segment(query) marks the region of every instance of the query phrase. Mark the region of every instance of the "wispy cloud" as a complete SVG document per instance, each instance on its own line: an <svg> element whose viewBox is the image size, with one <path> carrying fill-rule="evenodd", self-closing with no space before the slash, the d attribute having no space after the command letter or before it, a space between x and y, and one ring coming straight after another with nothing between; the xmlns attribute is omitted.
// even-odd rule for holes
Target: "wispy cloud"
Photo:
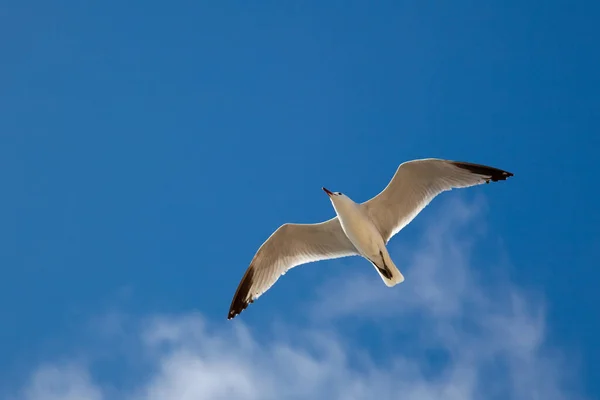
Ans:
<svg viewBox="0 0 600 400"><path fill-rule="evenodd" d="M23 392L23 398L32 400L102 400L103 396L100 388L93 384L87 370L80 365L72 364L53 365L49 364L40 366L34 373L27 388Z"/></svg>
<svg viewBox="0 0 600 400"><path fill-rule="evenodd" d="M290 321L279 327L248 327L240 319L233 322L212 322L199 313L135 319L128 329L118 329L113 318L109 331L138 347L136 353L144 363L145 374L130 384L118 388L94 379L93 365L50 363L38 367L16 398L26 400L102 400L291 399L394 399L427 400L514 399L573 400L578 398L571 385L579 382L564 367L564 356L546 344L544 305L541 300L514 286L500 273L488 273L497 268L493 260L477 261L475 248L481 243L480 203L456 201L446 205L426 229L422 239L411 248L391 247L392 255L405 274L406 282L392 289L387 289L367 263L361 271L335 277L316 290L308 324L299 325Z"/></svg>

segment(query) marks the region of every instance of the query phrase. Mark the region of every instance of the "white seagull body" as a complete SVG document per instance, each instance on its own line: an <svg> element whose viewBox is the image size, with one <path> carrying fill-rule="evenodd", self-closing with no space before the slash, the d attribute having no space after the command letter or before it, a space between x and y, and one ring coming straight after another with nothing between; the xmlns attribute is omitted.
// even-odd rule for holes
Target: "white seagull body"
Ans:
<svg viewBox="0 0 600 400"><path fill-rule="evenodd" d="M390 258L386 245L393 236L409 223L440 193L456 188L462 188L507 179L512 173L488 166L463 162L431 158L410 161L401 164L385 189L372 199L360 204L356 203L344 194L323 189L329 196L337 216L325 222L313 224L299 224L287 223L281 226L264 242L255 255L237 288L228 313L228 319L232 319L270 288L280 277L293 267L314 261L359 255L371 262L386 285L391 287L404 281L404 277Z"/></svg>

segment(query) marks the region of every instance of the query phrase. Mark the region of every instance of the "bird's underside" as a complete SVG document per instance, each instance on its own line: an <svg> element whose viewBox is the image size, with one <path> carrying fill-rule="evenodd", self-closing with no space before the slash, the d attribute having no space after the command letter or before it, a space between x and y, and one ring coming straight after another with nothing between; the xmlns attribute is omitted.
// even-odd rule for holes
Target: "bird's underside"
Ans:
<svg viewBox="0 0 600 400"><path fill-rule="evenodd" d="M401 164L385 189L376 196L360 205L361 211L365 213L373 223L386 243L399 231L410 222L440 193L456 188L461 188L505 180L514 174L503 170L479 164L431 158L411 161ZM231 303L227 319L234 318L271 287L280 277L293 267L310 262L356 255L360 255L343 230L337 216L327 221L314 224L297 224L287 223L279 227L261 246L253 258L237 288Z"/></svg>

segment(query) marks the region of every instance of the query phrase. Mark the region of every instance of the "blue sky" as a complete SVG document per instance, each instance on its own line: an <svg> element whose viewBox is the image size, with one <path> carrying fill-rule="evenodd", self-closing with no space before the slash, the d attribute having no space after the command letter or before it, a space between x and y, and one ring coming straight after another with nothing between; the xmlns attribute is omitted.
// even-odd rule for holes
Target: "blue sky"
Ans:
<svg viewBox="0 0 600 400"><path fill-rule="evenodd" d="M0 394L8 399L255 398L347 398L350 392L361 398L394 398L400 390L412 399L469 398L564 399L600 397L598 294L600 243L595 158L600 145L598 25L600 6L592 1L414 2L240 2L228 4L143 2L7 1L0 8L0 52L0 172L5 194L0 199L3 278L0 282ZM355 257L295 268L234 321L225 320L229 304L242 274L261 243L283 222L318 222L334 215L322 185L363 202L380 191L403 160L438 157L493 165L516 174L507 182L443 194L390 242L390 253L407 280L393 289L386 288L368 263Z"/></svg>

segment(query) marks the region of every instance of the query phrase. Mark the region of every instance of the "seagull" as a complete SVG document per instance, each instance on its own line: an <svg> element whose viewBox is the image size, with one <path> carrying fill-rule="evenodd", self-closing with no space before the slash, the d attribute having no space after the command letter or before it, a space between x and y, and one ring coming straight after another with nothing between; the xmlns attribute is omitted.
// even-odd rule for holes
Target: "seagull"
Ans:
<svg viewBox="0 0 600 400"><path fill-rule="evenodd" d="M463 188L508 179L513 173L488 166L466 162L430 158L408 161L400 164L390 182L378 195L363 203L356 203L345 194L322 188L328 196L336 213L336 217L320 223L310 224L284 223L259 248L242 278L233 297L228 314L228 319L233 319L276 283L279 277L295 266L317 261L352 256L361 256L372 264L387 287L392 287L404 281L404 277L392 260L386 247L389 240L409 223L440 193L456 188Z"/></svg>

